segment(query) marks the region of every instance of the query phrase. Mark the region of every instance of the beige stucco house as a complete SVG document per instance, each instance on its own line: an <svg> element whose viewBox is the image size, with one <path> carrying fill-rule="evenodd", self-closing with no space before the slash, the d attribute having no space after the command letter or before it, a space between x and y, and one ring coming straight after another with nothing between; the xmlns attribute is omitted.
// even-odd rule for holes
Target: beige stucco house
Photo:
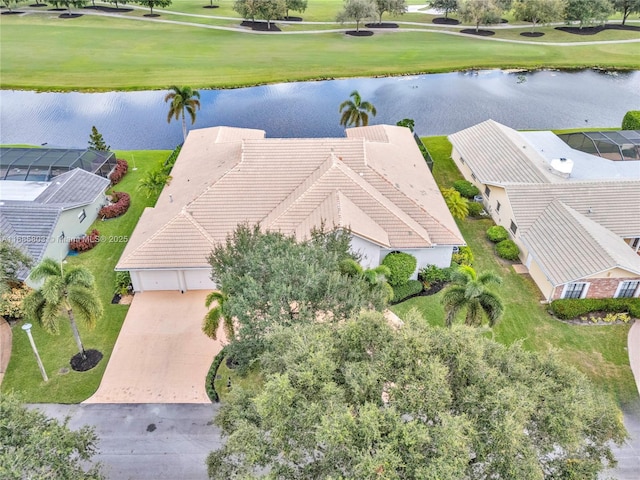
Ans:
<svg viewBox="0 0 640 480"><path fill-rule="evenodd" d="M396 250L409 252L417 257L419 267L429 264L449 266L454 248L465 243L409 130L402 127L379 125L348 129L346 138L325 138L303 139L266 138L263 130L218 127L191 130L172 171L172 181L162 192L154 208L146 208L115 270L129 270L135 291L214 289L207 259L214 245L223 241L241 223L260 224L263 229L279 231L303 239L308 237L312 228L322 225L351 230L351 249L360 253L363 266L377 266L388 253Z"/></svg>
<svg viewBox="0 0 640 480"><path fill-rule="evenodd" d="M602 157L574 149L552 132L519 132L493 121L489 120L449 136L453 147L452 158L466 179L475 184L480 190L484 207L498 225L504 226L521 249L521 259L546 299L573 298L637 297L640 293L640 151L636 139L640 141L640 132L629 132L630 144L621 146L620 151L630 155Z"/></svg>

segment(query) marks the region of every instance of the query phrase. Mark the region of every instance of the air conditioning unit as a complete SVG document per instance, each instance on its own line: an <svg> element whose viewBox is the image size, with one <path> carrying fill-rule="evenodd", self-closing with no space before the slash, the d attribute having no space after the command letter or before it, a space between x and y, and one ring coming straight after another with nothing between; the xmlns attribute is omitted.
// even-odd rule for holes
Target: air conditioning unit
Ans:
<svg viewBox="0 0 640 480"><path fill-rule="evenodd" d="M483 202L483 196L481 195L475 195L473 199L474 202L481 203Z"/></svg>

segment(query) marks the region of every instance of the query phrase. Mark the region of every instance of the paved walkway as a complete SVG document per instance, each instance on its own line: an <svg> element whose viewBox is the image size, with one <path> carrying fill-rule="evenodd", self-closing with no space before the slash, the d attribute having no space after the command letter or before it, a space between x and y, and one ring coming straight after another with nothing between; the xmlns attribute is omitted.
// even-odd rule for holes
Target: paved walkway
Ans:
<svg viewBox="0 0 640 480"><path fill-rule="evenodd" d="M208 291L190 291L183 294L172 291L155 291L136 294L119 335L101 383L96 393L83 403L210 403L205 390L205 378L214 357L222 348L221 340L214 341L201 332L202 321L207 311L204 305ZM225 340L221 330L219 339Z"/></svg>

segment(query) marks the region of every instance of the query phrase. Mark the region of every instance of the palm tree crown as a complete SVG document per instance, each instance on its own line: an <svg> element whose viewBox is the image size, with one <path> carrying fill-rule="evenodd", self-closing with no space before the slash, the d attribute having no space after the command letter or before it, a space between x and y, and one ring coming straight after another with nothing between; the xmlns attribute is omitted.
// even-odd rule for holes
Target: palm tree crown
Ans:
<svg viewBox="0 0 640 480"><path fill-rule="evenodd" d="M465 323L470 326L478 326L482 324L483 316L487 316L490 326L494 326L500 319L504 311L504 306L498 295L487 289L487 285L494 283L499 285L502 279L492 272L485 272L479 275L471 266L461 266L454 274L452 279L453 283L444 293L441 301L445 308L446 314L446 325L450 328L457 313L463 308L467 308Z"/></svg>
<svg viewBox="0 0 640 480"><path fill-rule="evenodd" d="M186 141L187 130L185 111L188 113L191 119L191 124L195 124L196 112L200 107L200 93L187 86L183 87L171 86L164 99L165 102L170 102L169 112L167 118L168 124L173 117L177 120L182 118L183 137Z"/></svg>
<svg viewBox="0 0 640 480"><path fill-rule="evenodd" d="M375 106L367 101L362 101L359 91L355 90L350 94L351 100L347 100L341 103L339 107L339 110L342 115L339 123L345 127L350 126L360 127L358 126L367 126L369 122L369 112L374 117L377 113Z"/></svg>
<svg viewBox="0 0 640 480"><path fill-rule="evenodd" d="M81 341L75 320L76 315L89 329L95 327L96 321L101 317L103 310L101 302L95 291L94 277L89 270L81 266L75 266L64 269L62 264L50 258L46 258L31 271L30 278L36 282L43 281L41 288L31 293L24 301L24 307L27 318L40 323L45 330L55 334L59 333L59 320L63 313L68 316L79 351L84 358L84 348Z"/></svg>
<svg viewBox="0 0 640 480"><path fill-rule="evenodd" d="M226 294L217 291L213 291L207 296L205 302L206 307L210 308L213 303L216 302L215 308L210 309L204 319L202 328L204 333L211 338L215 340L217 337L217 332L220 321L222 319L225 331L229 339L233 338L234 334L233 320L227 315L226 308L228 298Z"/></svg>

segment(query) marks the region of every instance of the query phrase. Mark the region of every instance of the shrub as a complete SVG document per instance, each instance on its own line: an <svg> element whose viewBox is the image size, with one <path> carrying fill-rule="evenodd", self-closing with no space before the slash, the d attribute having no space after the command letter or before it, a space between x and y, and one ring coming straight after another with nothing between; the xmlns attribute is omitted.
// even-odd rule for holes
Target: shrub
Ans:
<svg viewBox="0 0 640 480"><path fill-rule="evenodd" d="M382 265L388 266L390 273L386 281L393 287L406 284L416 268L417 264L416 258L412 255L402 252L392 252L383 259Z"/></svg>
<svg viewBox="0 0 640 480"><path fill-rule="evenodd" d="M71 240L69 244L70 249L78 252L82 252L90 250L98 244L99 240L99 233L97 229L93 229L88 235Z"/></svg>
<svg viewBox="0 0 640 480"><path fill-rule="evenodd" d="M483 205L479 202L474 202L472 201L468 203L468 216L473 217L480 217L484 209Z"/></svg>
<svg viewBox="0 0 640 480"><path fill-rule="evenodd" d="M454 270L450 267L440 268L434 265L427 265L420 270L418 276L419 280L428 284L435 283L442 283L451 281L451 276Z"/></svg>
<svg viewBox="0 0 640 480"><path fill-rule="evenodd" d="M118 271L115 276L114 285L115 289L114 293L122 295L126 295L129 291L129 288L131 284L131 279L129 271Z"/></svg>
<svg viewBox="0 0 640 480"><path fill-rule="evenodd" d="M177 146L174 150L163 164L162 166L162 170L168 175L171 171L174 165L181 150L182 146L182 145Z"/></svg>
<svg viewBox="0 0 640 480"><path fill-rule="evenodd" d="M115 168L109 176L109 181L110 179L112 185L115 185L120 182L127 172L128 170L128 164L125 160L117 159Z"/></svg>
<svg viewBox="0 0 640 480"><path fill-rule="evenodd" d="M24 317L23 302L24 298L32 291L25 283L12 288L0 296L0 316L7 318L19 319Z"/></svg>
<svg viewBox="0 0 640 480"><path fill-rule="evenodd" d="M458 265L458 266L465 265L471 266L474 261L474 257L470 247L467 246L459 247L459 248L457 253L453 253L452 258L452 262Z"/></svg>
<svg viewBox="0 0 640 480"><path fill-rule="evenodd" d="M635 111L628 111L625 115L622 122L622 130L640 130L640 110Z"/></svg>
<svg viewBox="0 0 640 480"><path fill-rule="evenodd" d="M466 180L458 180L453 183L453 188L459 192L462 196L469 199L473 199L477 195L480 193L479 189L474 185L470 182Z"/></svg>
<svg viewBox="0 0 640 480"><path fill-rule="evenodd" d="M421 281L415 280L410 280L403 285L393 287L393 297L390 303L398 303L409 298L417 295L421 293L424 287Z"/></svg>
<svg viewBox="0 0 640 480"><path fill-rule="evenodd" d="M207 394L209 398L212 402L219 402L219 397L215 389L214 382L218 368L222 361L227 355L227 348L225 345L221 350L214 358L206 377L206 384L205 386Z"/></svg>
<svg viewBox="0 0 640 480"><path fill-rule="evenodd" d="M494 243L498 243L509 239L509 233L503 226L495 225L486 230L486 235L489 240Z"/></svg>
<svg viewBox="0 0 640 480"><path fill-rule="evenodd" d="M616 314L628 312L632 318L640 318L640 298L605 298L603 299L561 299L551 302L550 307L553 314L559 318L564 320L578 318L592 312L598 311Z"/></svg>
<svg viewBox="0 0 640 480"><path fill-rule="evenodd" d="M130 205L130 194L123 192L112 192L111 196L113 203L104 207L100 210L98 214L101 218L105 219L114 218L122 215L127 212Z"/></svg>
<svg viewBox="0 0 640 480"><path fill-rule="evenodd" d="M504 240L496 244L496 252L498 256L504 259L515 261L519 259L519 247L511 240Z"/></svg>

